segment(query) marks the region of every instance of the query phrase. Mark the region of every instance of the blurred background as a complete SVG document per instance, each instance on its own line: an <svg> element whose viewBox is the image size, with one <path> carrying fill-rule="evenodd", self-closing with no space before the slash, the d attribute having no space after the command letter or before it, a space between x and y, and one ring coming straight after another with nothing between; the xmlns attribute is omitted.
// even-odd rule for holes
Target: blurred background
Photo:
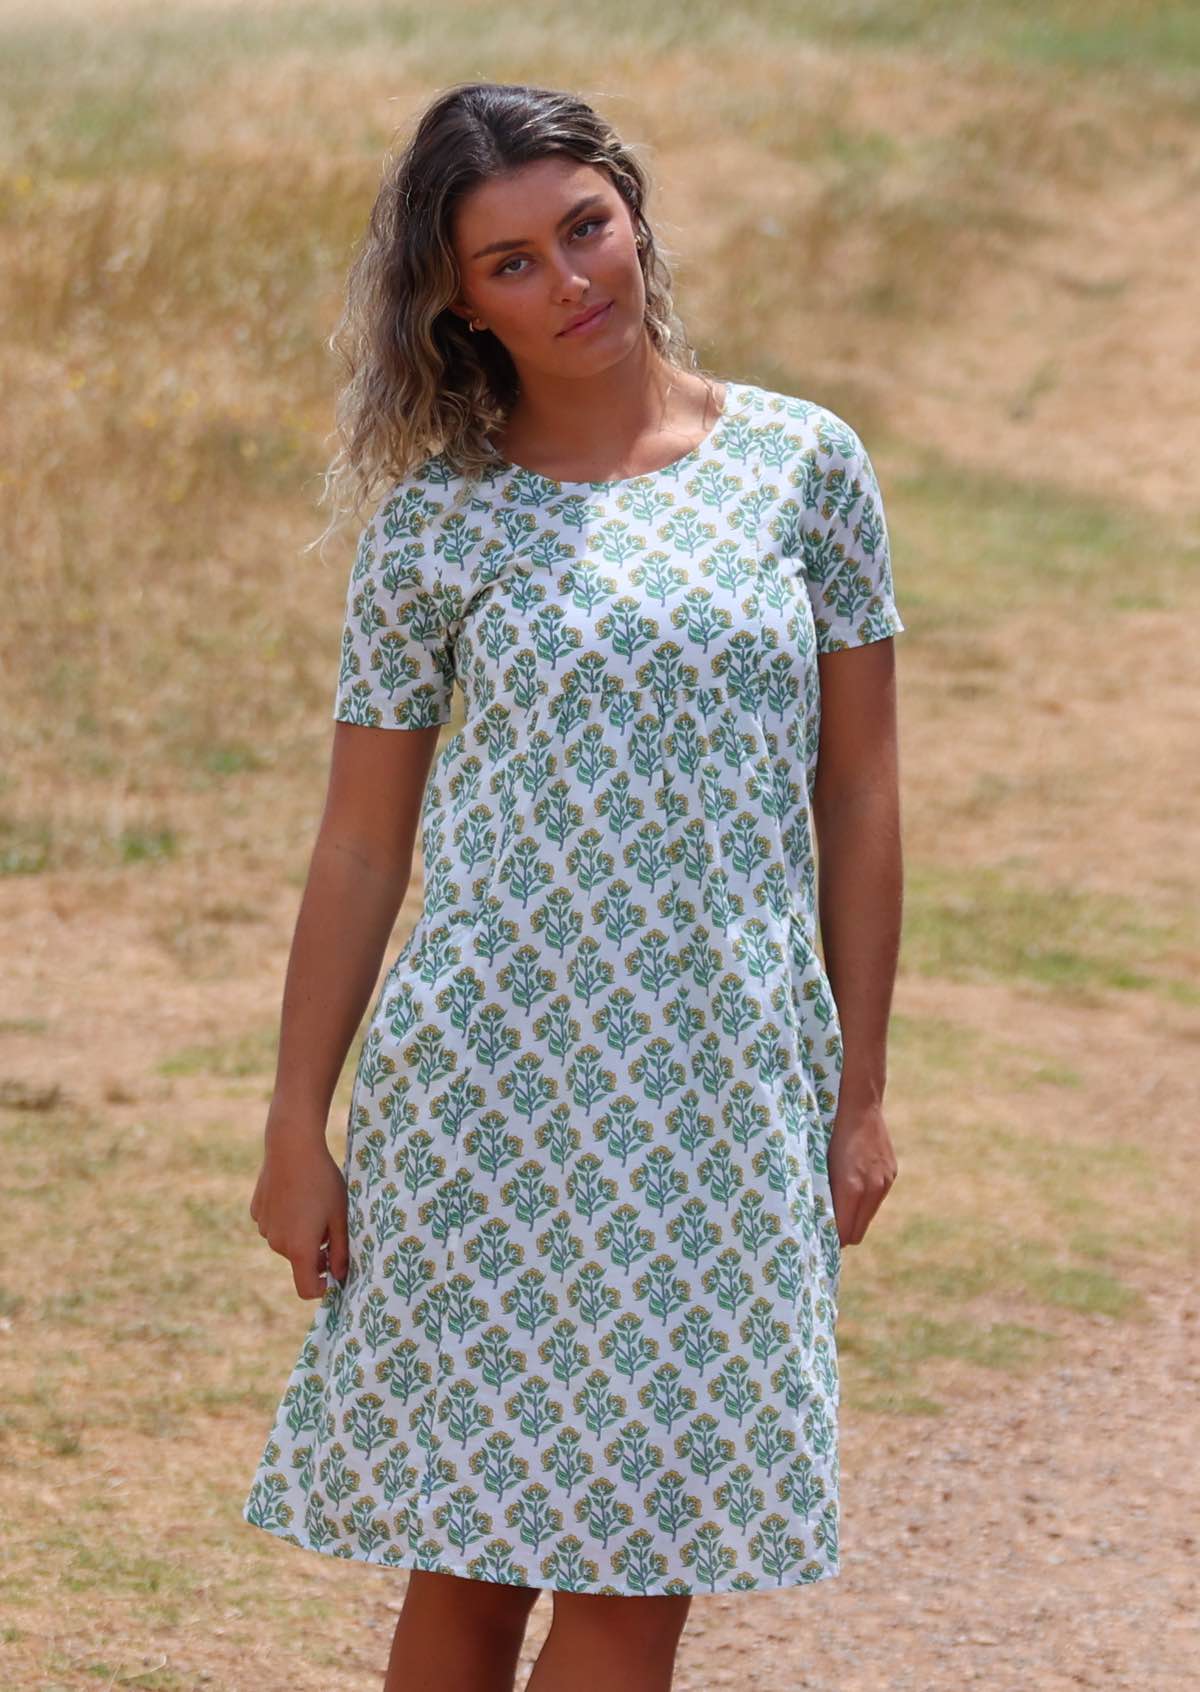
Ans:
<svg viewBox="0 0 1200 1692"><path fill-rule="evenodd" d="M78 3L0 4L0 174L2 669L0 684L0 1107L6 1212L0 1252L0 1548L5 1568L0 1681L9 1688L365 1692L380 1685L405 1573L314 1557L249 1527L239 1513L272 1413L312 1313L248 1217L271 1081L287 948L324 792L350 536L322 563L313 552L337 375L325 343L392 137L445 84L479 78L573 87L642 148L656 184L648 212L675 272L677 305L708 368L832 406L866 441L886 499L897 601L906 899L886 1102L901 1178L842 1273L843 1576L812 1589L696 1600L681 1649L677 1686L870 1692L1183 1687L1196 1673L1194 1396L1200 917L1197 894L1200 361L1200 8L1151 0L666 0L637 4ZM341 1081L329 1142L340 1158L355 1046ZM545 1594L530 1623L529 1659L550 1621ZM415 916L416 877L391 952Z"/></svg>

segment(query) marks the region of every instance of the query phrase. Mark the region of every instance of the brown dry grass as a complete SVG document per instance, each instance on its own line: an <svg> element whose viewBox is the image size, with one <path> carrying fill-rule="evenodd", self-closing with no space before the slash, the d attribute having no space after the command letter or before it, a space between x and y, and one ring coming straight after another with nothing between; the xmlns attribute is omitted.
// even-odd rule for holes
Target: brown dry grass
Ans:
<svg viewBox="0 0 1200 1692"><path fill-rule="evenodd" d="M344 573L300 555L323 521L311 503L331 416L323 340L392 128L438 85L474 74L576 85L647 145L686 316L710 366L832 404L867 438L888 500L899 604L907 895L888 1105L903 1176L844 1275L844 1578L785 1598L725 1596L694 1605L676 1677L680 1688L956 1689L1179 1688L1194 1674L1194 1481L1185 1411L1196 1368L1197 905L1196 405L1200 358L1196 33L1182 7L1053 0L1031 25L1019 4L829 8L802 26L787 7L496 8L453 3L427 18L376 7L83 5L2 8L9 112L0 153L5 621L0 909L6 935L0 1109L8 1201L0 1289L6 1595L0 1681L18 1690L377 1687L404 1576L302 1555L244 1526L240 1501L309 1311L248 1221L286 951L320 802Z"/></svg>

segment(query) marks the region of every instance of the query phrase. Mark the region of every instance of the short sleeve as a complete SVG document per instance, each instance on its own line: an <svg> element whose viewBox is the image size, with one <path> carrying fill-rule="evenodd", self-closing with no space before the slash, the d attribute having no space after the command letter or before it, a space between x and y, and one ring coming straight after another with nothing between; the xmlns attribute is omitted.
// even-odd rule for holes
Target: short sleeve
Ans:
<svg viewBox="0 0 1200 1692"><path fill-rule="evenodd" d="M360 535L348 583L333 718L351 724L387 728L421 728L448 722L452 712L455 665L454 642L460 608L458 597L445 586L421 522L408 521L405 507L386 500Z"/></svg>
<svg viewBox="0 0 1200 1692"><path fill-rule="evenodd" d="M809 446L808 491L801 543L805 573L814 618L818 652L829 652L886 638L905 630L894 597L889 537L880 487L866 449L853 427L827 408L819 408L815 448Z"/></svg>

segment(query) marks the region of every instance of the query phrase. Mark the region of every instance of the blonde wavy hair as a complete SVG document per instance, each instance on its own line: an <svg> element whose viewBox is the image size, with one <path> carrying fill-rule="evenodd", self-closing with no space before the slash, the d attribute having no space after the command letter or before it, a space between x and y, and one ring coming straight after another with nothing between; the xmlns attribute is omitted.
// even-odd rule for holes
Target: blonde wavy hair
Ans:
<svg viewBox="0 0 1200 1692"><path fill-rule="evenodd" d="M336 453L326 470L319 502L334 507L328 527L307 549L324 546L348 519L361 524L363 509L437 452L468 483L497 458L487 439L506 419L520 389L516 370L503 344L491 332L473 333L449 306L461 296L462 280L452 244L452 218L460 199L477 186L552 154L585 163L606 173L628 208L639 249L645 289L645 328L660 357L678 370L703 369L673 305L671 273L645 215L650 178L634 147L620 138L610 123L575 93L521 84L468 81L445 89L420 113L400 151L387 153L379 191L348 274L343 311L328 344L346 370L335 408Z"/></svg>

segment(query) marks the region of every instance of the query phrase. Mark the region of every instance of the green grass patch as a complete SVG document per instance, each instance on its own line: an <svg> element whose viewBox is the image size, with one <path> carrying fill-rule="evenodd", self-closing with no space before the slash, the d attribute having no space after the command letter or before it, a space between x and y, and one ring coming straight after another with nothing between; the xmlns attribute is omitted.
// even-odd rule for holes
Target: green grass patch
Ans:
<svg viewBox="0 0 1200 1692"><path fill-rule="evenodd" d="M1059 1240L1051 1241L1017 1229L993 1215L954 1214L943 1217L923 1212L908 1216L881 1239L872 1259L872 1299L886 1288L904 1293L915 1308L965 1307L971 1300L996 1296L1114 1314L1130 1314L1138 1304L1111 1264L1121 1245L1117 1198L1096 1197L1093 1206L1110 1227L1092 1229L1086 1254L1075 1252L1069 1242L1073 1236L1065 1226ZM1045 1198L1053 1215L1054 1193ZM1080 1151L1080 1161L1086 1164L1087 1152Z"/></svg>
<svg viewBox="0 0 1200 1692"><path fill-rule="evenodd" d="M176 1077L202 1075L231 1078L254 1077L273 1073L277 1054L279 1030L277 1024L271 1023L242 1033L230 1041L187 1047L160 1061L156 1067L158 1074Z"/></svg>
<svg viewBox="0 0 1200 1692"><path fill-rule="evenodd" d="M179 843L176 831L169 826L149 826L133 825L121 830L116 841L116 850L121 861L128 864L174 857L178 851Z"/></svg>
<svg viewBox="0 0 1200 1692"><path fill-rule="evenodd" d="M999 1078L1009 1074L1012 1056L992 1035L950 1018L929 1014L917 1017L895 1009L889 1020L889 1046L892 1053L901 1054L907 1073L936 1077L939 1087L947 1086L954 1078L977 1078L982 1074Z"/></svg>
<svg viewBox="0 0 1200 1692"><path fill-rule="evenodd" d="M27 875L56 871L134 866L176 858L181 849L180 836L170 824L138 821L117 827L80 817L55 818L12 815L0 816L0 876Z"/></svg>
<svg viewBox="0 0 1200 1692"><path fill-rule="evenodd" d="M942 1402L927 1396L897 1390L893 1392L867 1393L855 1393L854 1404L856 1411L866 1411L888 1416L921 1417L932 1417L944 1414L947 1406Z"/></svg>
<svg viewBox="0 0 1200 1692"><path fill-rule="evenodd" d="M856 1406L902 1414L936 1414L942 1401L926 1392L929 1368L950 1359L1011 1376L1044 1366L1061 1344L1059 1335L1027 1317L1039 1308L1128 1321L1144 1314L1143 1297L1100 1259L1109 1243L1093 1235L1082 1252L997 1228L989 1219L960 1215L952 1218L912 1217L874 1244L867 1271L857 1273L853 1256L848 1255L839 1315L839 1353L846 1396ZM999 1298L1019 1312L1007 1318L983 1317L972 1309L972 1300Z"/></svg>
<svg viewBox="0 0 1200 1692"><path fill-rule="evenodd" d="M50 868L53 850L54 831L46 818L23 818L6 815L0 817L0 876L36 874Z"/></svg>
<svg viewBox="0 0 1200 1692"><path fill-rule="evenodd" d="M181 1553L177 1560L154 1549L144 1550L135 1543L123 1543L115 1536L106 1536L101 1540L62 1524L56 1531L46 1530L41 1548L54 1551L61 1585L67 1591L82 1592L96 1588L147 1596L174 1595L182 1598L194 1591L194 1578L187 1558Z"/></svg>
<svg viewBox="0 0 1200 1692"><path fill-rule="evenodd" d="M1123 79L1149 72L1189 81L1200 71L1200 11L1185 0L1101 0L1057 0L1056 5L1020 6L1017 0L1007 0L1002 9L1007 15L999 28L997 46L1011 58L1079 72L1119 71Z"/></svg>
<svg viewBox="0 0 1200 1692"><path fill-rule="evenodd" d="M1030 981L1060 999L1083 1003L1112 992L1150 992L1186 1004L1200 1003L1200 994L1185 965L1198 940L1181 932L1180 924L1149 921L1137 899L1030 883L1003 866L906 864L905 913L902 964L920 973L960 981Z"/></svg>
<svg viewBox="0 0 1200 1692"><path fill-rule="evenodd" d="M285 6L197 6L92 20L81 12L68 31L31 11L7 21L0 33L6 102L23 124L50 124L57 157L79 175L144 168L170 153L169 116L201 75L207 83L252 65L308 55L328 75L340 54L403 52L417 75L425 65L444 81L471 77L481 49L495 59L490 75L518 80L519 64L505 65L514 14L509 7L483 14L476 6L445 6L434 16L372 0L356 4L302 3ZM634 0L614 0L599 14L565 14L549 0L522 8L526 37L563 60L561 78L577 80L569 65L591 63L598 48L619 40L649 58L674 51L785 52L797 42L817 42L844 52L901 49L930 52L944 63L977 61L1049 76L1072 72L1096 80L1117 71L1123 84L1150 78L1187 97L1200 75L1200 15L1184 0L1048 0L1035 8L1024 0L854 0L831 9L752 0L732 10L720 0L667 0L649 11Z"/></svg>
<svg viewBox="0 0 1200 1692"><path fill-rule="evenodd" d="M1194 590L1200 564L1200 545L1168 519L1055 488L1047 482L1016 479L999 472L966 467L907 443L895 443L920 455L916 467L887 476L888 519L896 557L920 559L920 570L896 567L921 640L945 637L948 660L971 629L990 630L1000 615L1042 606L1055 615L1092 611L1103 614L1172 608ZM969 647L960 654L963 664L978 665L985 654ZM1131 568L1136 560L1137 584L1131 587Z"/></svg>
<svg viewBox="0 0 1200 1692"><path fill-rule="evenodd" d="M240 1179L254 1178L262 1152L261 1138L247 1136L244 1123L235 1128L225 1125L213 1125L202 1133L191 1133L178 1137L173 1143L170 1167L187 1173L202 1172L210 1175L236 1177Z"/></svg>
<svg viewBox="0 0 1200 1692"><path fill-rule="evenodd" d="M856 1358L871 1378L885 1381L911 1377L914 1369L930 1359L953 1359L1008 1373L1020 1372L1042 1361L1047 1349L1056 1343L1054 1335L1023 1323L1001 1321L974 1323L964 1317L941 1319L910 1311L902 1314L883 1332L867 1338L853 1328L841 1346L844 1353Z"/></svg>
<svg viewBox="0 0 1200 1692"><path fill-rule="evenodd" d="M1026 1283L1030 1291L1043 1302L1086 1315L1100 1314L1112 1317L1122 1317L1140 1312L1145 1307L1142 1296L1108 1270L1084 1264L1063 1263L1055 1260L1044 1250L1032 1252L1025 1268Z"/></svg>

